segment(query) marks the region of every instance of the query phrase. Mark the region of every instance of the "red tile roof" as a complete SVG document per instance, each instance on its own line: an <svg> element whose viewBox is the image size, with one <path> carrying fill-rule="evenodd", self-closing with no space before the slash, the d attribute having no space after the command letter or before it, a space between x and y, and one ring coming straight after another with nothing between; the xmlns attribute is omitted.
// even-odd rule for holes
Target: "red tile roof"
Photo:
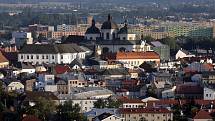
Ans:
<svg viewBox="0 0 215 121"><path fill-rule="evenodd" d="M6 58L2 53L0 50L0 63L7 62L9 62Z"/></svg>
<svg viewBox="0 0 215 121"><path fill-rule="evenodd" d="M31 115L29 115L25 117L24 118L22 121L41 121L41 120L37 118L38 117Z"/></svg>
<svg viewBox="0 0 215 121"><path fill-rule="evenodd" d="M215 103L215 100L197 100L199 99L195 100L195 103L201 105L210 105L211 103Z"/></svg>
<svg viewBox="0 0 215 121"><path fill-rule="evenodd" d="M127 59L160 59L159 53L158 55L157 53L152 51L147 51L149 52L123 52L111 53L107 53L102 56L103 58L112 60Z"/></svg>
<svg viewBox="0 0 215 121"><path fill-rule="evenodd" d="M57 74L62 74L66 72L70 72L72 70L68 67L70 66L62 65L56 65L54 68Z"/></svg>
<svg viewBox="0 0 215 121"><path fill-rule="evenodd" d="M119 112L123 114L127 114L142 113L173 113L167 109L163 108L121 108L123 109L119 109Z"/></svg>
<svg viewBox="0 0 215 121"><path fill-rule="evenodd" d="M203 94L203 88L196 84L192 84L188 83L189 84L185 84L177 85L176 88L176 94Z"/></svg>
<svg viewBox="0 0 215 121"><path fill-rule="evenodd" d="M209 113L209 112L202 110L200 110L195 116L193 119L212 119L212 117Z"/></svg>

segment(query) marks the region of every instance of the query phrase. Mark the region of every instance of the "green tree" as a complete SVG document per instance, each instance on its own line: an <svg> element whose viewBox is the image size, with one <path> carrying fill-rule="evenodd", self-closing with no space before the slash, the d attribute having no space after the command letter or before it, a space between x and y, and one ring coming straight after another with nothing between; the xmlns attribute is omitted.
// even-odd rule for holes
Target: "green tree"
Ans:
<svg viewBox="0 0 215 121"><path fill-rule="evenodd" d="M94 104L95 109L96 108L101 108L99 109L106 108L119 108L120 107L122 103L120 101L109 98L105 100L101 99L98 99Z"/></svg>
<svg viewBox="0 0 215 121"><path fill-rule="evenodd" d="M144 36L146 37L142 36L141 37L142 40L146 40L147 43L154 41L156 40L150 36Z"/></svg>
<svg viewBox="0 0 215 121"><path fill-rule="evenodd" d="M80 113L81 109L79 105L77 104L73 104L73 102L71 101L67 101L63 104L60 104L57 108L57 117L58 121L76 121L74 120L79 121L84 121L86 120L84 116L82 116L84 115Z"/></svg>
<svg viewBox="0 0 215 121"><path fill-rule="evenodd" d="M100 99L99 99L94 103L94 107L97 108L101 108L101 109L106 107L106 102L104 100Z"/></svg>
<svg viewBox="0 0 215 121"><path fill-rule="evenodd" d="M164 44L168 45L169 46L171 50L175 50L179 49L179 47L177 43L175 38L169 37L159 40Z"/></svg>
<svg viewBox="0 0 215 121"><path fill-rule="evenodd" d="M27 105L24 110L26 110L24 111L28 114L34 115L43 120L44 121L50 120L49 119L50 115L53 114L53 113L55 110L56 109L55 102L49 99L44 98L40 97L39 97L37 101L36 103L35 101L35 105L31 107L32 106Z"/></svg>

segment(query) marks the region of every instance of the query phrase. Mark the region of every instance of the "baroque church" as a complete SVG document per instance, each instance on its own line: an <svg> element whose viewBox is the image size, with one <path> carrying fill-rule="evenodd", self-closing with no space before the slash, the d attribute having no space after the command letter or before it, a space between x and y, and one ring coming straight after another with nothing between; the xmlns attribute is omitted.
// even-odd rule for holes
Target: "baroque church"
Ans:
<svg viewBox="0 0 215 121"><path fill-rule="evenodd" d="M131 51L140 52L151 51L151 46L148 44L143 40L137 40L136 38L136 34L131 31L131 29L129 29L127 21L125 21L124 25L125 26L119 29L118 25L113 21L109 13L107 20L102 24L101 29L97 28L95 24L95 20L92 20L92 24L91 27L88 28L85 34L85 39L87 40L94 41L97 46L97 49L100 49L101 53L105 53L110 52L114 53L115 52L133 52Z"/></svg>

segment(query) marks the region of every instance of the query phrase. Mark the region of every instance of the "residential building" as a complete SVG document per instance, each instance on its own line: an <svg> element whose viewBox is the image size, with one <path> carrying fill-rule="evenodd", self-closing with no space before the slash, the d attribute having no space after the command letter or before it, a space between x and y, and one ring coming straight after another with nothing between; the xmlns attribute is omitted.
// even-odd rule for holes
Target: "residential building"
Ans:
<svg viewBox="0 0 215 121"><path fill-rule="evenodd" d="M160 64L160 57L157 53L152 51L147 51L149 52L123 52L111 53L107 53L102 55L102 58L111 60L115 60L123 63L124 65L124 67L128 68L139 67L142 63L147 62L155 62L157 66Z"/></svg>
<svg viewBox="0 0 215 121"><path fill-rule="evenodd" d="M141 108L145 107L145 103L142 101L138 99L133 99L125 98L121 98L118 100L122 103L122 107L120 108Z"/></svg>
<svg viewBox="0 0 215 121"><path fill-rule="evenodd" d="M204 100L215 100L215 90L210 88L204 87Z"/></svg>
<svg viewBox="0 0 215 121"><path fill-rule="evenodd" d="M67 81L61 80L60 80L56 83L57 87L57 90L58 94L68 94L68 86Z"/></svg>
<svg viewBox="0 0 215 121"><path fill-rule="evenodd" d="M0 52L0 68L5 68L9 66L9 62L7 58L1 53L3 52Z"/></svg>
<svg viewBox="0 0 215 121"><path fill-rule="evenodd" d="M34 87L36 80L37 79L28 79L30 80L26 80L25 83L25 91L34 91L35 87Z"/></svg>
<svg viewBox="0 0 215 121"><path fill-rule="evenodd" d="M13 73L15 76L21 73L34 74L35 72L35 67L34 67L29 63L21 62L17 62L13 64L15 68L15 70L13 70Z"/></svg>
<svg viewBox="0 0 215 121"><path fill-rule="evenodd" d="M208 84L215 84L215 71L210 71L212 72L203 72L202 75L202 82Z"/></svg>
<svg viewBox="0 0 215 121"><path fill-rule="evenodd" d="M85 32L73 31L64 31L66 32L62 31L54 31L52 32L53 31L46 33L42 32L38 32L38 33L42 33L43 35L47 35L46 39L47 38L57 39L61 39L63 36L68 37L70 35L75 35L84 36Z"/></svg>
<svg viewBox="0 0 215 121"><path fill-rule="evenodd" d="M100 78L98 78L102 80L105 79L111 79L109 80L118 79L125 79L130 78L130 73L126 70L124 69L126 68L117 68L119 69L115 68L117 69L107 69L103 70L100 74Z"/></svg>
<svg viewBox="0 0 215 121"><path fill-rule="evenodd" d="M187 51L183 49L182 49L178 50L178 51L175 56L176 61L177 59L181 59L187 57L195 57L195 55L190 53L190 52Z"/></svg>
<svg viewBox="0 0 215 121"><path fill-rule="evenodd" d="M33 44L31 45L27 45L23 47L20 51L18 55L18 61L21 62L28 62L34 64L41 64L45 63L52 64L52 63L57 64L68 64L70 63L76 58L84 59L85 57L85 52L78 46L74 44L58 44L54 45L44 44Z"/></svg>
<svg viewBox="0 0 215 121"><path fill-rule="evenodd" d="M25 44L33 44L33 42L32 33L30 32L13 32L12 35L12 42L13 40L18 48L19 48Z"/></svg>
<svg viewBox="0 0 215 121"><path fill-rule="evenodd" d="M93 109L89 111L84 113L84 114L87 118L89 121L92 121L94 117L95 118L97 116L98 116L104 113L108 113L112 114L116 116L120 116L119 115L118 109L112 108L106 108L102 109L94 108Z"/></svg>
<svg viewBox="0 0 215 121"><path fill-rule="evenodd" d="M81 111L82 113L87 112L93 109L94 105L94 103L98 100L94 99L72 99L72 100L74 104L78 104L81 108Z"/></svg>
<svg viewBox="0 0 215 121"><path fill-rule="evenodd" d="M91 121L121 121L124 119L122 118L121 118L113 114L108 113L104 113L99 115L92 119L94 120Z"/></svg>
<svg viewBox="0 0 215 121"><path fill-rule="evenodd" d="M145 121L143 120L152 121L166 121L173 120L173 115L172 111L169 110L164 108L123 108L119 110L120 113L122 118L124 118L124 120L122 121L138 121L142 120Z"/></svg>
<svg viewBox="0 0 215 121"><path fill-rule="evenodd" d="M24 86L21 82L17 81L14 81L10 83L7 87L7 91L9 92L13 91L20 92L18 93L24 92Z"/></svg>
<svg viewBox="0 0 215 121"><path fill-rule="evenodd" d="M181 97L179 98L192 99L202 99L203 97L203 91L204 91L202 87L199 85L195 83L184 83L186 84L181 84L176 86L176 89L175 94L176 98Z"/></svg>
<svg viewBox="0 0 215 121"><path fill-rule="evenodd" d="M43 31L54 31L54 26L43 25L39 24L32 24L34 25L30 25L29 24L28 29L30 32Z"/></svg>

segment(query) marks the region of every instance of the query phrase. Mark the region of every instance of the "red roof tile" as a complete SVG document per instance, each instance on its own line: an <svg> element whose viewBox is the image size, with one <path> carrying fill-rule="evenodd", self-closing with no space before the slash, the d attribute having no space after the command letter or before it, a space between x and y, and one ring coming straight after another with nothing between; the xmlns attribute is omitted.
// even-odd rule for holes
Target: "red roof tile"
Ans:
<svg viewBox="0 0 215 121"><path fill-rule="evenodd" d="M210 112L203 111L205 110L201 110L195 115L194 119L212 119L212 116L208 113Z"/></svg>
<svg viewBox="0 0 215 121"><path fill-rule="evenodd" d="M0 50L0 63L7 62L9 62L6 58L2 53Z"/></svg>
<svg viewBox="0 0 215 121"><path fill-rule="evenodd" d="M70 66L62 65L56 65L55 68L54 68L57 74L62 74L66 72L70 72L72 70L68 67Z"/></svg>
<svg viewBox="0 0 215 121"><path fill-rule="evenodd" d="M37 118L38 117L31 115L29 115L25 117L24 118L22 121L41 121L41 120Z"/></svg>
<svg viewBox="0 0 215 121"><path fill-rule="evenodd" d="M123 52L111 53L107 53L103 55L103 59L104 58L112 60L127 59L160 59L159 53L158 55L157 53L152 51L147 51L149 52Z"/></svg>
<svg viewBox="0 0 215 121"><path fill-rule="evenodd" d="M123 114L127 114L142 113L170 113L172 112L167 109L163 108L121 108L123 109L119 109L119 112Z"/></svg>
<svg viewBox="0 0 215 121"><path fill-rule="evenodd" d="M176 88L176 94L203 94L203 88L196 84L192 84L188 83L190 84L185 84L177 85Z"/></svg>

